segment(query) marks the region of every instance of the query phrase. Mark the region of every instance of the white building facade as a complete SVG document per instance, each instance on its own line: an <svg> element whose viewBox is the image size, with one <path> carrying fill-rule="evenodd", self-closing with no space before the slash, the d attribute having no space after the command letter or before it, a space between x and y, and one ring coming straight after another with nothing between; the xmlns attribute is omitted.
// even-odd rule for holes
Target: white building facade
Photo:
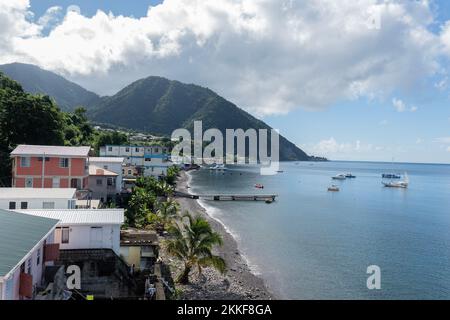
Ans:
<svg viewBox="0 0 450 320"><path fill-rule="evenodd" d="M124 221L124 209L79 209L77 210L20 210L19 212L41 217L49 218L59 220L58 226L56 226L54 239L55 243L59 243L61 250L90 249L112 249L118 256L120 253L120 229Z"/></svg>
<svg viewBox="0 0 450 320"><path fill-rule="evenodd" d="M169 160L169 148L158 146L143 146L131 145L127 146L107 145L100 148L100 153L101 157L123 157L126 165L131 165L144 168L144 176L153 176L157 177L167 174L167 169L171 166L171 162Z"/></svg>
<svg viewBox="0 0 450 320"><path fill-rule="evenodd" d="M76 189L64 188L0 188L0 209L12 210L21 209L74 209L76 204Z"/></svg>

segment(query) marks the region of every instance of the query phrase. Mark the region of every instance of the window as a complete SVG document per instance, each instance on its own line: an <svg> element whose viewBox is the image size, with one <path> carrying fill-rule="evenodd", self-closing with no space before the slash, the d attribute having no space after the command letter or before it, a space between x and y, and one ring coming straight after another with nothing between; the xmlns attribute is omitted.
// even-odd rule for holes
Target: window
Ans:
<svg viewBox="0 0 450 320"><path fill-rule="evenodd" d="M62 228L61 229L61 243L66 244L70 243L69 242L69 227L64 227Z"/></svg>
<svg viewBox="0 0 450 320"><path fill-rule="evenodd" d="M107 181L107 185L109 186L113 186L113 180L114 182L113 178L108 178Z"/></svg>
<svg viewBox="0 0 450 320"><path fill-rule="evenodd" d="M102 186L103 184L103 180L101 179L97 179L96 182L97 187L98 186Z"/></svg>
<svg viewBox="0 0 450 320"><path fill-rule="evenodd" d="M38 157L38 161L41 162L43 161L43 157ZM47 162L51 159L49 157L45 157L45 162Z"/></svg>
<svg viewBox="0 0 450 320"><path fill-rule="evenodd" d="M151 158L145 158L146 163L147 162L150 162L151 160Z"/></svg>
<svg viewBox="0 0 450 320"><path fill-rule="evenodd" d="M69 166L69 158L60 158L59 162L59 166L62 168L68 168Z"/></svg>
<svg viewBox="0 0 450 320"><path fill-rule="evenodd" d="M128 152L126 153L130 152L130 148L128 147L126 147L125 152Z"/></svg>
<svg viewBox="0 0 450 320"><path fill-rule="evenodd" d="M53 202L43 202L43 209L54 209L55 207L55 203Z"/></svg>
<svg viewBox="0 0 450 320"><path fill-rule="evenodd" d="M140 150L137 146L135 149L135 152L140 152Z"/></svg>
<svg viewBox="0 0 450 320"><path fill-rule="evenodd" d="M31 270L32 260L31 258L27 260L27 264L26 271L27 269L26 273L28 274L31 274Z"/></svg>
<svg viewBox="0 0 450 320"><path fill-rule="evenodd" d="M27 177L25 180L25 187L28 188L32 188L33 186L33 178L31 177Z"/></svg>
<svg viewBox="0 0 450 320"><path fill-rule="evenodd" d="M128 170L128 175L131 175L132 174L132 170Z"/></svg>
<svg viewBox="0 0 450 320"><path fill-rule="evenodd" d="M52 187L55 188L59 188L60 186L60 178L58 177L53 177L52 180Z"/></svg>
<svg viewBox="0 0 450 320"><path fill-rule="evenodd" d="M27 209L28 207L28 202L21 202L21 209Z"/></svg>
<svg viewBox="0 0 450 320"><path fill-rule="evenodd" d="M112 152L113 148L112 147L108 147L108 151L111 152Z"/></svg>
<svg viewBox="0 0 450 320"><path fill-rule="evenodd" d="M16 209L16 202L9 202L9 209L12 210Z"/></svg>
<svg viewBox="0 0 450 320"><path fill-rule="evenodd" d="M41 248L38 248L37 251L37 256L36 265L39 265L40 264L41 252Z"/></svg>
<svg viewBox="0 0 450 320"><path fill-rule="evenodd" d="M21 167L30 167L31 162L31 158L29 157L21 157Z"/></svg>
<svg viewBox="0 0 450 320"><path fill-rule="evenodd" d="M159 148L155 148L155 153L158 153L159 152Z"/></svg>
<svg viewBox="0 0 450 320"><path fill-rule="evenodd" d="M108 165L104 165L103 168L106 170L108 170Z"/></svg>

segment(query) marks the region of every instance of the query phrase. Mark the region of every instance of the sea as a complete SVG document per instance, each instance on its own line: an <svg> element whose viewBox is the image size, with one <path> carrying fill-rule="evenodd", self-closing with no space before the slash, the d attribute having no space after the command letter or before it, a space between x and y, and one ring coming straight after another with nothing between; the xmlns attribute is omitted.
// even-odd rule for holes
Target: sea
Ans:
<svg viewBox="0 0 450 320"><path fill-rule="evenodd" d="M200 204L234 236L243 255L254 273L263 278L271 291L280 298L289 299L450 299L450 165L397 163L357 162L330 161L326 162L282 162L280 169L284 172L269 176L261 175L258 166L229 166L227 172L218 172L202 169L190 173L190 193L207 194L278 194L276 201L269 204L262 201L223 201L201 200ZM407 173L410 185L407 189L386 188L382 184L381 173ZM335 174L352 172L357 178L336 181L331 179ZM340 192L330 192L326 189L334 183L340 187ZM256 189L255 184L263 184L265 189ZM370 266L376 266L378 271L374 274Z"/></svg>

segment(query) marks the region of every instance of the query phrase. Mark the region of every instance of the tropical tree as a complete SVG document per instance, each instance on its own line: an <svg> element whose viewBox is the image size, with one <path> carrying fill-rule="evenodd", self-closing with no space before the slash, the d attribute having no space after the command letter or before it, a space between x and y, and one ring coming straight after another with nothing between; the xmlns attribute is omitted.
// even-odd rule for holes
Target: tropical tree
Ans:
<svg viewBox="0 0 450 320"><path fill-rule="evenodd" d="M177 223L173 225L169 228L169 233L172 237L167 242L167 247L168 253L184 262L184 269L180 275L176 279L177 283L185 284L189 283L189 275L192 269L197 267L200 275L203 267L212 266L220 272L224 273L226 269L226 264L223 258L212 254L212 250L215 245L222 245L222 239L220 235L213 231L207 220L199 216L194 217L187 211L183 216L184 221L181 225Z"/></svg>
<svg viewBox="0 0 450 320"><path fill-rule="evenodd" d="M128 207L126 211L127 225L134 227L145 227L152 222L153 214L154 204L156 200L156 196L152 193L147 192L144 188L135 187L129 202L128 203Z"/></svg>
<svg viewBox="0 0 450 320"><path fill-rule="evenodd" d="M158 202L156 205L156 214L157 220L156 218L157 229L164 231L168 226L172 224L175 218L177 217L179 209L179 205L176 201L169 199L169 200L162 202Z"/></svg>

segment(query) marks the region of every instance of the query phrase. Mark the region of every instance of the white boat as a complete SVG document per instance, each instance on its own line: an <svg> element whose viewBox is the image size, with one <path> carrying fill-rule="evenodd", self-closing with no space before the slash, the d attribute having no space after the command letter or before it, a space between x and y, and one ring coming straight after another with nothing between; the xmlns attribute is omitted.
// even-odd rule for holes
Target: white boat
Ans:
<svg viewBox="0 0 450 320"><path fill-rule="evenodd" d="M346 180L346 175L344 174L339 174L333 177L331 178L334 180Z"/></svg>
<svg viewBox="0 0 450 320"><path fill-rule="evenodd" d="M209 168L209 170L218 171L226 171L227 169L224 164L214 164L213 166Z"/></svg>
<svg viewBox="0 0 450 320"><path fill-rule="evenodd" d="M409 179L406 173L405 172L405 176L404 180L400 181L398 181L382 182L382 183L385 187L396 188L407 188L409 184Z"/></svg>
<svg viewBox="0 0 450 320"><path fill-rule="evenodd" d="M338 186L334 185L330 186L328 189L328 191L333 192L339 192L340 190Z"/></svg>

